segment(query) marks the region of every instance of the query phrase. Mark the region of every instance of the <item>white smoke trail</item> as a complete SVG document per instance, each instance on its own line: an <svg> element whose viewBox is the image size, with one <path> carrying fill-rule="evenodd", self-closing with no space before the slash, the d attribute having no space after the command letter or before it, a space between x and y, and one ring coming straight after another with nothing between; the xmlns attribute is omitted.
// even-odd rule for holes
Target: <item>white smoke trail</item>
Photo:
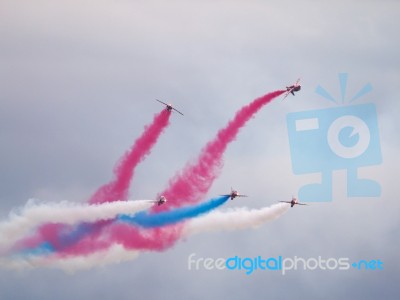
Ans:
<svg viewBox="0 0 400 300"><path fill-rule="evenodd" d="M46 256L47 257L30 255L31 256L24 256L9 258L0 258L0 267L8 269L19 270L39 268L37 267L46 268L61 269L68 273L73 273L79 270L90 269L94 267L102 267L109 264L114 264L132 260L137 258L140 252L135 250L127 250L122 246L117 244L112 246L108 249L96 252L89 255L68 257L60 257L56 255Z"/></svg>
<svg viewBox="0 0 400 300"><path fill-rule="evenodd" d="M198 233L205 232L225 230L231 230L229 231L251 228L255 228L269 221L275 220L288 211L290 205L285 203L279 203L271 206L258 209L238 208L224 212L216 210L209 213L209 214L193 219L186 223L183 235L187 237Z"/></svg>
<svg viewBox="0 0 400 300"><path fill-rule="evenodd" d="M67 202L53 203L37 203L37 201L30 199L24 207L11 212L8 220L0 223L0 250L12 246L14 243L39 225L45 223L61 223L70 225L81 222L92 222L111 219L115 217L119 214L132 214L142 210L148 209L156 202L152 200L118 201L92 205Z"/></svg>

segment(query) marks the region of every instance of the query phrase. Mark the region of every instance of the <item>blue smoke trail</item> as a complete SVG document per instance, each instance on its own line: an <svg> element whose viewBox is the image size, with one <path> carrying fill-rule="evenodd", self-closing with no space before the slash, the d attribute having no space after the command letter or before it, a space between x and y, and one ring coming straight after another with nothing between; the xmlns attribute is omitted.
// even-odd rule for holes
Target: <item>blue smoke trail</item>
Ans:
<svg viewBox="0 0 400 300"><path fill-rule="evenodd" d="M119 215L117 219L120 221L130 223L146 228L162 227L163 226L177 223L187 219L196 217L202 214L210 211L220 206L226 202L229 198L229 196L220 196L222 197L214 198L204 203L196 205L183 207L175 209L170 211L166 211L158 213L150 214L146 211L139 212L132 216L128 215Z"/></svg>
<svg viewBox="0 0 400 300"><path fill-rule="evenodd" d="M49 255L55 252L55 250L51 243L47 242L43 242L43 243L34 248L30 249L24 249L15 255L17 256L19 255L24 256L28 255L33 256L44 256Z"/></svg>

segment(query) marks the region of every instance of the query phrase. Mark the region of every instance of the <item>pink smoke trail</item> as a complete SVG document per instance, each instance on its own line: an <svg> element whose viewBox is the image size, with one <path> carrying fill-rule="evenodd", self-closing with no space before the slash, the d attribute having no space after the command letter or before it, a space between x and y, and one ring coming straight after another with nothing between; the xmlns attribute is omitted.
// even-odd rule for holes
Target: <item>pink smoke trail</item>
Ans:
<svg viewBox="0 0 400 300"><path fill-rule="evenodd" d="M219 174L223 164L222 157L229 143L235 139L239 131L251 117L255 115L262 107L286 91L280 90L268 94L254 100L254 101L240 109L226 127L220 130L215 138L206 145L202 150L196 162L187 164L182 171L170 180L168 188L162 194L168 198L167 205L154 207L153 212L157 212L162 210L166 207L171 208L193 203L197 202L204 197ZM121 244L127 249L150 250L161 251L174 245L181 235L183 227L183 223L154 229L142 230L128 224L117 223L110 224L102 233L109 238L107 244L102 237L100 243L94 243L93 237L89 237L80 241L79 245L75 245L66 251L63 255L83 255L109 247L113 244Z"/></svg>
<svg viewBox="0 0 400 300"><path fill-rule="evenodd" d="M156 114L150 126L146 126L143 133L135 142L131 149L127 152L125 154L114 169L115 179L99 188L89 200L90 204L99 203L110 202L118 200L126 200L128 196L129 187L135 168L149 153L163 131L169 124L169 118L171 113L166 110L164 110L157 114Z"/></svg>

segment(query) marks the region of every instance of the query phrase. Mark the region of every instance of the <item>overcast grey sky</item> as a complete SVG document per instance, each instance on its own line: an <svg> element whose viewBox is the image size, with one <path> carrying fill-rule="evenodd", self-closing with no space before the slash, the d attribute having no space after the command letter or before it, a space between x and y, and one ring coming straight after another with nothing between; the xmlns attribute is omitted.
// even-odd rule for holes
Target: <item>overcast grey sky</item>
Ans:
<svg viewBox="0 0 400 300"><path fill-rule="evenodd" d="M321 85L336 97L340 95L338 73L349 73L348 92L351 96L368 82L374 89L357 103L376 103L383 163L359 172L382 184L381 198L346 199L345 172L334 172L334 201L293 208L281 218L258 229L197 235L180 242L167 252L142 254L135 260L69 275L59 270L39 269L17 273L0 269L0 299L127 299L189 297L196 299L289 298L329 299L346 298L398 298L397 279L399 275L399 206L398 202L399 138L399 89L400 78L398 1L55 1L0 1L0 215L3 220L14 207L22 206L32 197L55 202L63 200L83 202L101 185L111 179L114 165L161 108L153 99L158 98L174 103L186 116L172 115L172 123L145 162L138 167L131 189L131 199L152 198L167 185L168 179L198 154L201 149L241 106L268 92L283 88L301 76L303 88L297 96L272 102L253 118L226 151L223 172L212 188L209 197L226 191L233 186L250 195L246 200L231 201L227 206L260 207L288 199L311 177L294 175L291 166L286 120L287 113L335 106L314 92L317 85ZM352 259L381 259L384 263L384 271L297 271L284 276L271 272L258 272L250 276L240 272L218 271L187 271L187 259L192 252L201 257L257 256L348 257Z"/></svg>

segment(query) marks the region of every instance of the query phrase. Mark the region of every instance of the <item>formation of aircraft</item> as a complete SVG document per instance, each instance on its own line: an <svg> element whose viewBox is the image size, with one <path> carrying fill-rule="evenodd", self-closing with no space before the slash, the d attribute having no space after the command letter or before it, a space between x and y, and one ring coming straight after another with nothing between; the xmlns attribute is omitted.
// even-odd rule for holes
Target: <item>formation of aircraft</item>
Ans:
<svg viewBox="0 0 400 300"><path fill-rule="evenodd" d="M301 85L299 84L300 80L300 78L295 82L296 83L290 86L287 86L286 89L287 90L284 96L283 101L289 94L293 94L291 95L295 96L295 92L297 92L301 90Z"/></svg>
<svg viewBox="0 0 400 300"><path fill-rule="evenodd" d="M283 99L284 99L290 94L295 95L295 92L297 92L301 90L301 85L299 84L300 80L300 77L294 84L286 87L286 92ZM231 190L230 194L225 194L220 196L229 196L231 200L232 200L237 197L248 197L247 195L243 195L238 192L239 191L231 189ZM169 104L157 99L155 100L159 102L166 106L166 110L170 112L174 111L182 115L184 114L172 106L172 104ZM306 205L308 204L300 203L298 202L297 198L293 197L291 201L280 201L278 202L290 203L292 208L295 205ZM167 202L167 200L164 196L160 196L159 200L155 200L155 202L158 206L162 205Z"/></svg>
<svg viewBox="0 0 400 300"><path fill-rule="evenodd" d="M308 204L298 202L297 198L296 197L292 197L292 200L290 201L278 201L281 202L292 204L291 205L292 208L294 205L306 205Z"/></svg>
<svg viewBox="0 0 400 300"><path fill-rule="evenodd" d="M229 194L225 194L220 196L229 196L231 200L232 200L237 197L249 197L246 195L238 194L240 193L236 190L233 190L231 187L231 193Z"/></svg>
<svg viewBox="0 0 400 300"><path fill-rule="evenodd" d="M175 111L182 115L183 115L183 113L174 108L171 104L168 104L160 100L157 99L155 100L161 103L166 106L166 110L170 112Z"/></svg>

